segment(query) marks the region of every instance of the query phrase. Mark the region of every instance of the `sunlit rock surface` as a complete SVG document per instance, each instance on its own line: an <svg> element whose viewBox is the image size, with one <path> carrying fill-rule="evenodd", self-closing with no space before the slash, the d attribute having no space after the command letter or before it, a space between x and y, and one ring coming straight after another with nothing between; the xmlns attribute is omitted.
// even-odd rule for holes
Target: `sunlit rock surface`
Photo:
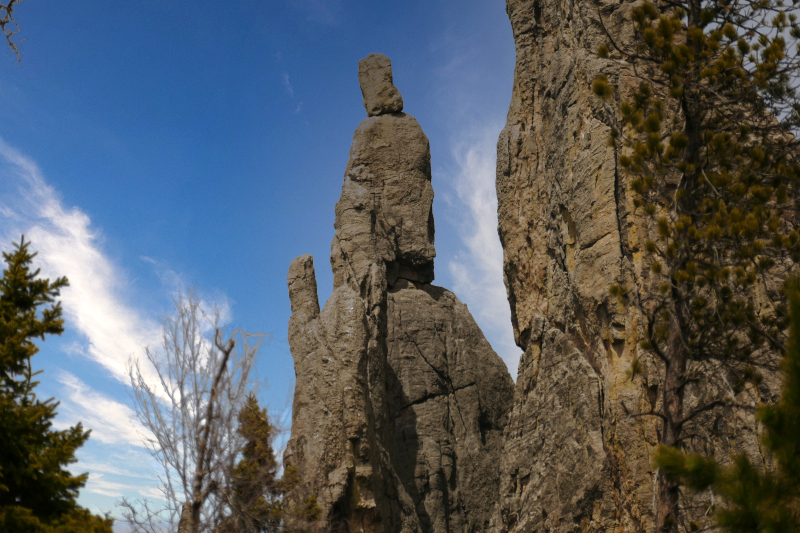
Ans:
<svg viewBox="0 0 800 533"><path fill-rule="evenodd" d="M502 436L513 396L513 383L501 359L493 351L467 309L450 291L432 285L435 250L429 141L414 118L402 112L402 98L393 84L389 59L373 53L359 63L359 76L367 115L355 132L340 199L336 205L335 233L331 249L334 291L323 309L319 310L313 261L309 255L298 257L290 265L288 281L292 312L289 327L289 341L296 374L292 432L285 456L286 471L298 481L288 495L291 528L319 531L377 532L485 532L497 497ZM304 520L302 512L319 513L319 520Z"/></svg>
<svg viewBox="0 0 800 533"><path fill-rule="evenodd" d="M614 110L639 82L628 63L597 58L597 47L612 40L621 48L631 44L630 12L635 3L627 1L506 0L516 46L516 65L508 119L498 141L497 182L499 232L504 251L504 272L515 337L524 354L520 362L513 407L505 433L499 499L492 522L491 532L653 531L653 458L661 421L654 416L638 416L660 406L661 386L656 369L660 363L637 347L645 328L637 306L652 288L643 246L648 237L646 226L634 213L632 192L626 176L618 170L617 155L608 144L610 129L601 101L592 94L591 84L602 73L617 90L609 108ZM697 419L692 444L699 451L726 457L733 449L761 459L753 413L720 411ZM630 304L623 306L608 294L613 283L630 289ZM633 380L627 372L637 354L645 362L646 374ZM704 508L696 506L689 514L703 523ZM741 398L742 402L770 401L769 393L761 398ZM687 391L687 409L694 400Z"/></svg>

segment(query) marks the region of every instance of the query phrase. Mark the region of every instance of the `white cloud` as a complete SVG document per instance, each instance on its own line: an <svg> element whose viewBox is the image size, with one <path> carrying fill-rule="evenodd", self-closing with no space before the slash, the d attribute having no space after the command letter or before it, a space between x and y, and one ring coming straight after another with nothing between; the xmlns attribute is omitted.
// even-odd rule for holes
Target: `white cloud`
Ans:
<svg viewBox="0 0 800 533"><path fill-rule="evenodd" d="M126 365L130 355L139 355L145 345L157 346L160 336L160 328L156 322L145 317L124 303L116 288L124 285L124 275L103 253L100 246L101 236L91 224L89 216L77 207L66 208L52 187L47 184L36 164L0 139L0 178L10 190L0 199L4 217L0 222L5 243L16 241L22 232L32 242L43 275L52 278L66 275L71 285L62 291L62 305L70 327L74 327L87 341L85 355L105 367L116 380L127 383Z"/></svg>
<svg viewBox="0 0 800 533"><path fill-rule="evenodd" d="M79 421L83 423L84 427L92 429L92 438L104 444L119 444L139 446L143 447L142 438L149 433L139 422L132 408L93 390L77 377L67 371L61 371L57 378L63 387L62 400L59 416L53 425L60 429L64 429L73 425Z"/></svg>
<svg viewBox="0 0 800 533"><path fill-rule="evenodd" d="M91 474L84 489L87 492L115 498L120 498L135 493L150 500L158 500L163 501L164 497L161 490L149 484L141 484L110 480L103 474Z"/></svg>
<svg viewBox="0 0 800 533"><path fill-rule="evenodd" d="M162 261L146 256L140 256L141 260L151 265L163 286L168 288L169 291L175 292L182 289L186 286L186 282L181 275L174 270L170 268Z"/></svg>
<svg viewBox="0 0 800 533"><path fill-rule="evenodd" d="M105 476L101 474L96 474L91 476L84 489L93 493L111 497L120 498L132 490L136 490L136 487L126 483L116 482L104 479Z"/></svg>
<svg viewBox="0 0 800 533"><path fill-rule="evenodd" d="M330 26L338 24L340 19L339 14L340 8L338 0L296 0L295 5L301 9L306 15L307 21Z"/></svg>
<svg viewBox="0 0 800 533"><path fill-rule="evenodd" d="M6 250L23 234L38 254L34 263L48 279L66 275L71 285L62 290L60 297L69 331L77 333L78 338L65 344L62 351L72 356L93 361L105 369L112 380L128 384L127 363L130 356L141 357L145 345L158 349L161 337L160 325L127 302L120 289L128 284L125 273L103 253L101 235L85 212L76 207L65 207L57 193L46 181L35 163L0 139L0 237ZM147 434L130 407L96 390L93 386L70 372L56 371L56 380L61 384L59 415L53 422L55 429L65 429L80 422L93 433L87 447L92 449L90 462L78 462L71 470L91 473L83 493L106 497L142 495L154 496L157 484L152 458L145 449L141 438ZM153 382L152 372L145 366L147 380ZM171 276L164 268L163 283ZM78 450L78 457L86 457L83 450ZM171 279L180 278L174 272ZM224 309L229 316L229 304Z"/></svg>
<svg viewBox="0 0 800 533"><path fill-rule="evenodd" d="M163 499L163 495L158 487L158 474L160 467L150 453L141 448L122 446L113 446L113 451L98 458L97 450L92 451L78 450L79 461L70 470L77 473L86 472L90 473L86 491L107 495L108 491L121 491L122 495L130 497L144 496L148 498Z"/></svg>
<svg viewBox="0 0 800 533"><path fill-rule="evenodd" d="M476 319L492 342L493 347L506 363L512 376L516 377L520 351L514 342L510 316L510 311L503 279L503 252L497 232L497 201L495 185L496 141L501 125L489 124L473 128L469 133L461 135L452 145L452 156L457 166L451 177L451 185L457 198L449 200L463 217L459 226L459 232L464 248L448 265L454 284L454 291L462 301L468 304Z"/></svg>
<svg viewBox="0 0 800 533"><path fill-rule="evenodd" d="M290 96L291 97L293 97L293 89L288 73L284 72L282 74L282 82L284 87L286 91Z"/></svg>
<svg viewBox="0 0 800 533"><path fill-rule="evenodd" d="M219 325L224 325L229 323L233 320L232 303L228 295L224 292L219 290L211 291L201 291L189 283L183 275L170 268L165 262L146 256L140 256L141 260L151 265L163 286L174 298L182 294L185 299L188 291L196 291L201 301L201 312L206 316L210 317L219 316ZM206 337L213 338L213 327L208 324L203 333ZM171 307L170 312L175 311ZM151 348L157 348L153 344Z"/></svg>
<svg viewBox="0 0 800 533"><path fill-rule="evenodd" d="M145 475L142 473L138 473L128 469L119 467L114 464L106 462L89 461L78 461L73 469L76 472L81 472L90 471L97 474L105 474L128 477L152 480L154 475ZM131 464L131 457L126 457L127 464ZM148 454L147 459L151 458Z"/></svg>

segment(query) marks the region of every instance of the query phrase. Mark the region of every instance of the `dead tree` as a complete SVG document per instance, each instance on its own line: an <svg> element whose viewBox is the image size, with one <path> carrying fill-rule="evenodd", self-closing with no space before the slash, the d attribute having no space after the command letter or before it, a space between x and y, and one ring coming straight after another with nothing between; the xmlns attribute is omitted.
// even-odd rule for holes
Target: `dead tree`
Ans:
<svg viewBox="0 0 800 533"><path fill-rule="evenodd" d="M250 346L247 341L252 336L236 329L225 341L220 324L220 309L208 310L194 290L177 294L174 300L175 314L163 319L162 351L146 350L148 366L143 369L137 359L129 362L129 374L137 416L149 434L144 441L151 454L161 466L158 483L165 503L160 506L146 500L122 500L123 514L134 533L157 533L162 531L194 533L212 532L229 511L219 489L230 486L233 469L244 442L237 429L237 415L254 385L250 375L258 345ZM242 349L236 352L236 338L241 338Z"/></svg>
<svg viewBox="0 0 800 533"><path fill-rule="evenodd" d="M0 29L7 40L7 43L10 48L15 54L18 62L20 61L20 54L17 45L20 41L14 39L14 35L19 33L19 27L13 16L14 7L22 0L8 0L5 2L0 2Z"/></svg>

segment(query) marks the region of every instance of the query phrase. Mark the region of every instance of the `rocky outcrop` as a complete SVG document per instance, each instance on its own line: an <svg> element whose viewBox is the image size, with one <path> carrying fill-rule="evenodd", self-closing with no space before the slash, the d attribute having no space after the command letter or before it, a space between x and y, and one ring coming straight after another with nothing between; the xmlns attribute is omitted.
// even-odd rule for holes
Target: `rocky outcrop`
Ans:
<svg viewBox="0 0 800 533"><path fill-rule="evenodd" d="M637 317L621 308L607 295L610 284L638 282L639 236L629 216L629 200L617 169L615 153L607 144L609 131L601 105L591 92L591 81L602 72L616 83L624 73L596 57L597 46L606 41L598 17L623 41L628 3L607 2L560 2L552 0L508 0L507 5L518 53L508 120L498 142L497 184L499 231L504 251L504 273L516 342L525 351L520 361L514 405L507 430L501 469L501 491L492 531L594 531L609 530L638 531L650 524L651 471L648 453L656 442L655 421L642 418L628 419L622 407L642 412L642 390L625 376L639 339Z"/></svg>
<svg viewBox="0 0 800 533"><path fill-rule="evenodd" d="M499 232L504 251L504 272L516 341L525 352L520 362L513 408L506 429L501 466L500 498L492 524L492 532L569 531L652 531L655 469L651 462L661 424L655 416L630 416L650 412L661 399L658 363L638 347L644 327L634 302L652 288L643 249L648 227L634 215L633 198L626 177L618 170L617 155L607 142L610 130L601 102L592 95L591 82L603 73L616 88L614 108L638 83L626 62L598 59L596 50L612 38L618 47L628 47L632 39L629 16L633 1L506 0L517 52L512 98L507 123L498 140L497 181ZM758 457L757 427L750 414L716 413L694 441L704 452L742 450ZM612 283L630 288L632 304L624 307L608 294ZM634 380L628 372L635 357L642 357L647 372Z"/></svg>
<svg viewBox="0 0 800 533"><path fill-rule="evenodd" d="M390 414L394 427L391 450L392 463L402 483L414 502L422 532L482 532L486 530L497 497L502 430L505 426L512 397L513 384L504 365L486 340L464 304L451 292L433 285L416 283L400 278L389 291L387 340L389 371L388 382Z"/></svg>
<svg viewBox="0 0 800 533"><path fill-rule="evenodd" d="M402 96L394 85L390 59L383 54L371 54L358 62L358 72L359 82L362 89L363 103L369 117L389 113L400 113L403 109L403 103Z"/></svg>
<svg viewBox="0 0 800 533"><path fill-rule="evenodd" d="M366 532L485 532L497 493L502 435L513 395L513 384L501 360L492 350L466 308L450 291L433 286L434 234L429 142L414 118L402 112L402 98L392 82L390 61L384 56L372 54L359 63L359 78L368 115L355 132L340 199L336 205L335 236L330 250L335 290L321 311L319 307L313 261L308 255L293 260L287 277L292 310L289 328L289 341L296 372L292 432L285 456L286 471L297 482L288 495L291 528L295 530Z"/></svg>

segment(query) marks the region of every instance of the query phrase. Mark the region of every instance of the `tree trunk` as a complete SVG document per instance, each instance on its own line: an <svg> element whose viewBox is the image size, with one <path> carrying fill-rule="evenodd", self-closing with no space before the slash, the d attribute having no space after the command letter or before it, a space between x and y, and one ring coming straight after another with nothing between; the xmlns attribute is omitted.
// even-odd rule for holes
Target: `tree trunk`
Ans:
<svg viewBox="0 0 800 533"><path fill-rule="evenodd" d="M194 526L192 518L192 508L191 503L187 502L183 504L182 509L181 515L178 526L178 533L194 533Z"/></svg>
<svg viewBox="0 0 800 533"><path fill-rule="evenodd" d="M683 300L676 280L671 278L672 295L670 334L667 347L665 377L663 387L663 416L661 443L671 447L677 447L681 439L681 429L683 417L684 381L689 354L683 335L689 330L690 320L682 311ZM657 481L656 532L677 532L679 493L679 483L668 479L660 474ZM684 159L696 169L702 168L700 150L703 144L702 137L702 115L692 106L691 99L686 94L691 91L687 88L680 99L681 109L684 120L684 132L689 140ZM675 216L692 211L696 208L697 198L694 192L698 184L694 174L682 176L678 189L686 191L681 200L676 195ZM702 6L699 0L688 0L688 25L700 27ZM690 258L682 257L674 262L671 268L673 273L685 267ZM700 50L694 50L699 54Z"/></svg>
<svg viewBox="0 0 800 533"><path fill-rule="evenodd" d="M682 336L686 322L682 320L678 308L679 300L673 307L671 332L669 342L663 388L663 417L661 443L668 446L675 447L680 443L681 421L683 417L683 382L686 369L687 355ZM662 473L658 477L656 511L656 532L677 532L677 526L679 495L679 484L666 478Z"/></svg>

